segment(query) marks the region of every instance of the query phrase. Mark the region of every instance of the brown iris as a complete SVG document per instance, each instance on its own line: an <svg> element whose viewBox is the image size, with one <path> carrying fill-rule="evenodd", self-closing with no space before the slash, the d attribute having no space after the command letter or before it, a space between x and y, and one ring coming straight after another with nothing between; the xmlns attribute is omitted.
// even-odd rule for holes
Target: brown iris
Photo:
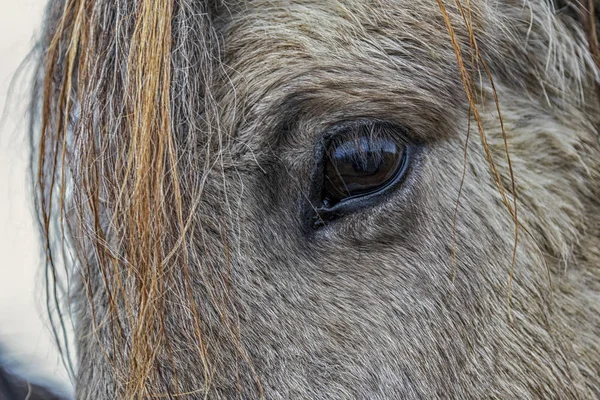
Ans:
<svg viewBox="0 0 600 400"><path fill-rule="evenodd" d="M339 138L331 142L326 150L324 170L323 205L330 207L346 199L368 195L380 191L392 183L399 174L403 167L405 155L405 147L386 137L374 137L370 136L365 136L346 138Z"/></svg>

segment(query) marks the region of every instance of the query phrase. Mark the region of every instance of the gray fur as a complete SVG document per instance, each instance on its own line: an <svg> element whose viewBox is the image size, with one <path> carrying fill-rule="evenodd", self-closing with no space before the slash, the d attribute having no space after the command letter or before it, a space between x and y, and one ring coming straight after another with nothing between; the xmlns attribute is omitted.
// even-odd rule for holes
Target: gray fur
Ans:
<svg viewBox="0 0 600 400"><path fill-rule="evenodd" d="M600 75L588 50L585 35L575 19L543 1L470 0L479 49L495 81L513 165L521 224L509 312L507 295L515 228L498 191L474 124L471 120L466 173L456 219L456 272L453 262L454 233L453 218L463 171L463 149L467 135L469 108L449 35L436 2L419 0L257 1L207 5L204 1L176 0L173 19L171 105L186 211L194 216L186 232L192 285L206 345L208 365L199 357L191 313L184 305L183 275L175 268L173 284L165 291L165 327L175 362L165 349L158 349L157 359L164 381L152 383L163 392L189 393L187 398L257 398L280 399L432 399L436 398L569 399L600 398L600 106L594 89ZM320 135L333 123L361 118L390 121L408 128L409 139L423 144L407 182L387 200L317 230L307 229L303 217ZM99 268L75 263L73 308L76 325L77 363L76 397L80 399L114 399L126 377L115 378L112 362L128 350L111 348L115 333L104 318L110 313ZM94 49L96 85L83 95L82 109L97 107L97 117L118 133L122 108L118 91L123 85L135 1L100 0L95 3L99 48ZM485 134L509 197L513 194L501 130L490 81L482 70L475 76ZM446 5L466 58L470 58L469 38L454 3ZM61 0L51 1L47 34L51 36ZM73 196L77 198L78 176L86 171L73 172ZM86 135L101 135L90 127ZM171 383L175 369L178 388Z"/></svg>

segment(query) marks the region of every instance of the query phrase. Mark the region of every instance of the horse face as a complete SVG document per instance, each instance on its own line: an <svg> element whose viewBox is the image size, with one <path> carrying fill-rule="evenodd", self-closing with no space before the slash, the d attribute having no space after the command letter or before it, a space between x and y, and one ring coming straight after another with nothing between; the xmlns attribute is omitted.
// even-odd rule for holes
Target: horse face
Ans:
<svg viewBox="0 0 600 400"><path fill-rule="evenodd" d="M183 160L179 162L186 241L175 249L186 252L168 272L174 277L162 290L161 341L150 364L158 367L156 390L229 398L386 398L574 397L599 392L600 353L597 346L600 305L592 300L600 288L598 272L600 157L595 80L599 74L576 20L543 2L471 2L469 7L420 1L382 1L298 2L258 1L213 8L212 26L194 25L192 5L173 9L170 96L175 143ZM92 316L87 298L79 315L79 394L91 395L92 384L101 385L108 399L118 385L96 339L85 334L90 322L112 312L109 301L101 295L91 298L97 314ZM99 326L99 342L106 345L117 336L108 326ZM219 44L198 48L199 31ZM93 272L86 276L101 293L101 275ZM201 67L213 62L211 79Z"/></svg>

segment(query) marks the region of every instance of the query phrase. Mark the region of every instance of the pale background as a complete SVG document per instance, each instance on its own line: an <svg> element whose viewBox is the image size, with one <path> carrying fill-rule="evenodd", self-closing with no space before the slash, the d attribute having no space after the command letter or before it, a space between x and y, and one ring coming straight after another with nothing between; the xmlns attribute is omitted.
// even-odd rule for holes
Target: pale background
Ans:
<svg viewBox="0 0 600 400"><path fill-rule="evenodd" d="M44 313L42 285L40 247L32 211L31 192L27 170L28 155L26 110L29 99L30 70L20 65L33 46L35 37L39 34L45 0L0 0L0 112L2 116L0 120L0 335L1 357L20 373L35 381L50 381L64 387L69 387L69 381L56 351ZM11 89L11 83L16 71L21 72Z"/></svg>

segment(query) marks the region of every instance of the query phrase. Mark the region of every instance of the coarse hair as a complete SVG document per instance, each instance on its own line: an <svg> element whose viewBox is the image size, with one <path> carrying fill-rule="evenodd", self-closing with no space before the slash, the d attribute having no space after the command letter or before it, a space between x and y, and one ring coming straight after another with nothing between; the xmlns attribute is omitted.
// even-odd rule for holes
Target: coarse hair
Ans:
<svg viewBox="0 0 600 400"><path fill-rule="evenodd" d="M235 223L223 219L205 200L221 197L230 209L224 173L230 167L227 155L235 145L234 131L239 127L236 87L226 83L234 71L223 55L226 44L222 32L229 28L243 2L175 0L50 0L40 47L40 64L32 111L32 142L38 157L31 162L36 179L37 203L45 244L49 300L56 312L53 322L58 332L64 331L64 313L90 314L76 324L76 337L92 337L104 354L114 377L114 391L121 399L207 394L220 383L218 354L220 346L235 348L235 363L253 377L256 393L264 394L261 379L240 339L239 322L230 293L229 260L237 250L228 240L228 232L236 229ZM519 236L528 227L521 223L509 147L505 144L505 159L510 173L508 182L498 171L481 118L483 87L490 87L501 124L502 113L492 71L503 69L487 63L489 54L504 52L482 43L486 7L476 1L439 1L431 4L446 29L446 46L440 57L452 56L453 69L461 83L468 106L468 121L474 121L495 184L514 229L514 251L506 262L515 266ZM593 75L597 81L600 64L596 4L591 1L551 3L524 1L520 7L531 7L531 35L548 43L537 47L550 63L561 64L554 75L552 69L531 72L560 80L553 82L555 93L572 93L585 97L584 81ZM560 54L564 42L553 37L559 30L542 32L543 25L534 12L565 8L573 37L587 42L589 52L567 60L573 53ZM185 351L197 352L204 387L187 392L178 381L181 352ZM212 344L202 319L208 306L222 323L219 346ZM180 315L182 340L194 347L186 350L173 345L169 315ZM203 262L202 252L222 252L223 264ZM202 237L207 230L219 238L219 246ZM512 272L507 277L507 303L509 313ZM502 34L507 22L499 19L495 33ZM551 99L553 89L545 86L541 91ZM200 280L190 277L190 268L197 269ZM334 1L330 7L345 8L344 2ZM58 334L62 348L67 348L67 339ZM217 180L216 188L207 186L207 180ZM248 63L256 61L248 50ZM200 297L211 305L197 303Z"/></svg>

